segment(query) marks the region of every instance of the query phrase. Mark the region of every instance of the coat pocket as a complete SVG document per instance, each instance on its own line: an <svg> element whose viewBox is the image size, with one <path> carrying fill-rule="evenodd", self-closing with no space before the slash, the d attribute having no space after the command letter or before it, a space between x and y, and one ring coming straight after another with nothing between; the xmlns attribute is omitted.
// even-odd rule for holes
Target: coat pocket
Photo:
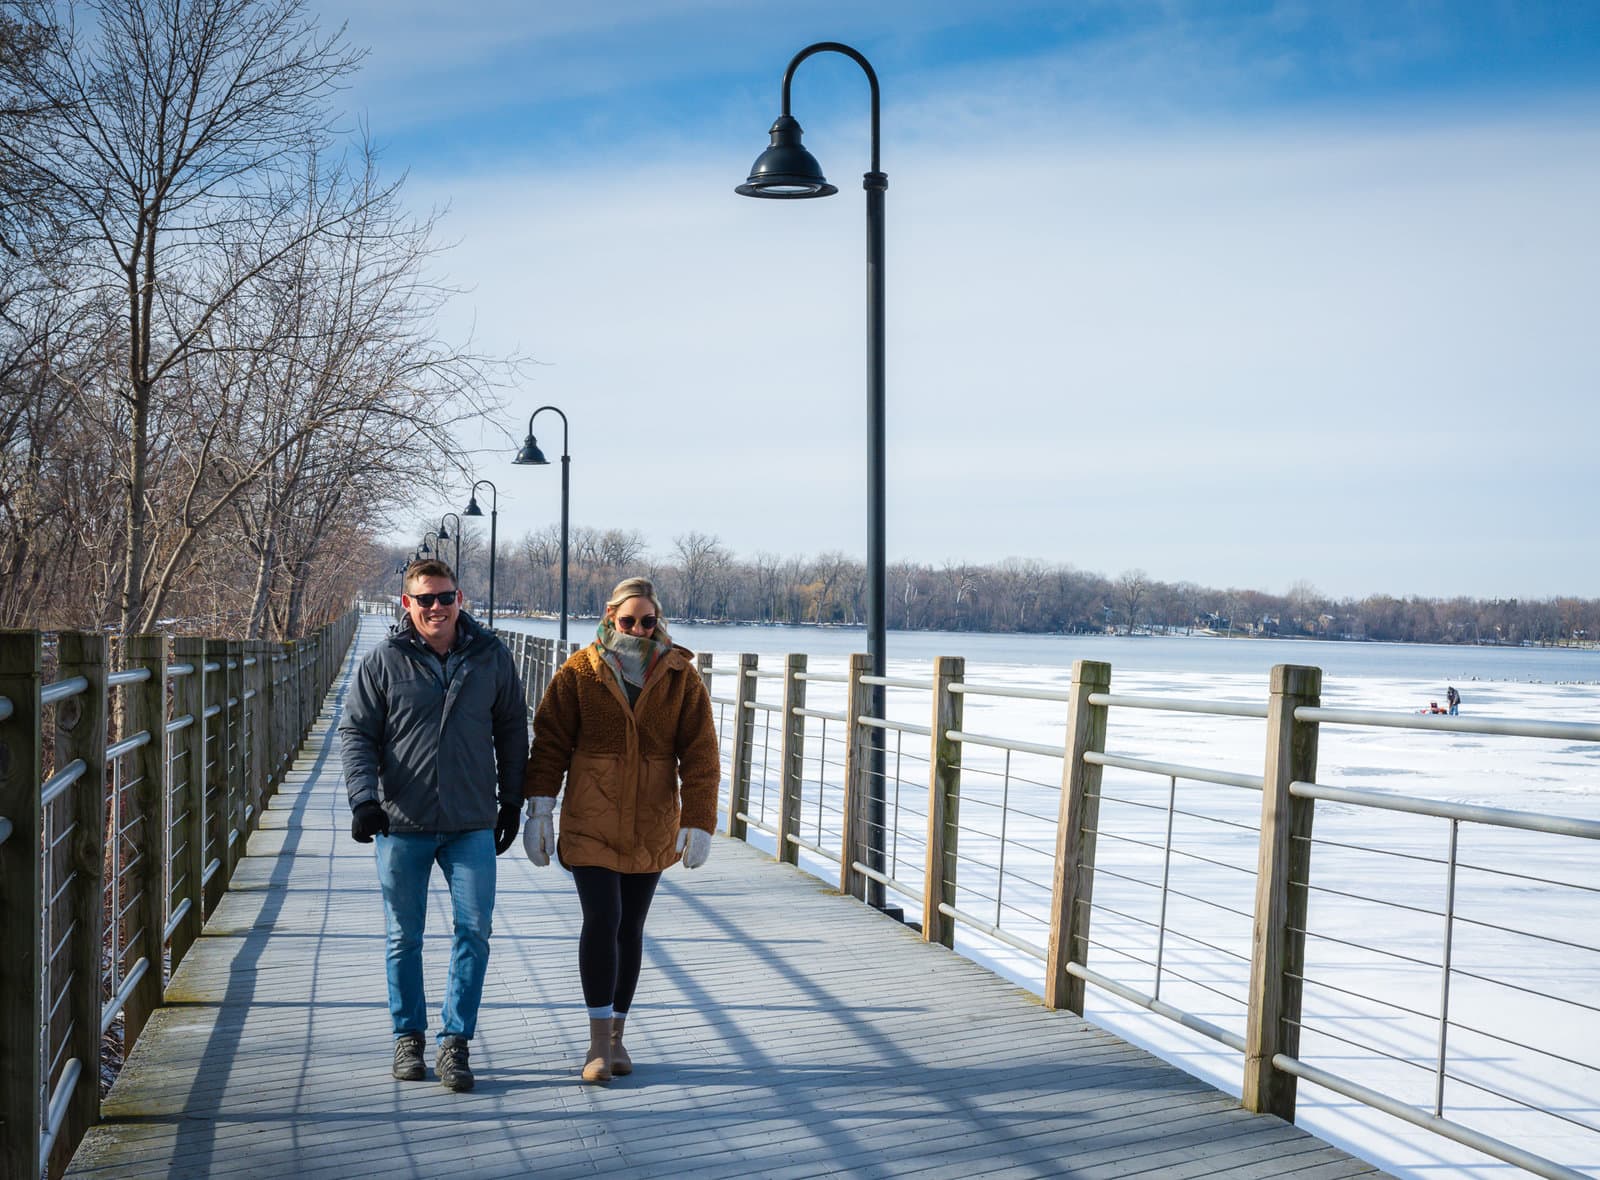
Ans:
<svg viewBox="0 0 1600 1180"><path fill-rule="evenodd" d="M654 834L658 840L663 837L670 842L675 836L679 820L680 811L676 757L669 755L645 757L638 803L641 826Z"/></svg>
<svg viewBox="0 0 1600 1180"><path fill-rule="evenodd" d="M614 817L619 813L622 761L620 755L577 752L573 757L567 775L567 783L562 809L562 817L591 826L597 820L609 815Z"/></svg>

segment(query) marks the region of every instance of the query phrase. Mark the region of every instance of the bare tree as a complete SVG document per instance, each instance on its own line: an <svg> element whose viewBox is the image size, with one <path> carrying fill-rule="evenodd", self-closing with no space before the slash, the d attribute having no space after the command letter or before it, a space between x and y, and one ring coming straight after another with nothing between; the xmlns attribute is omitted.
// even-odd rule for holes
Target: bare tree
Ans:
<svg viewBox="0 0 1600 1180"><path fill-rule="evenodd" d="M681 615L689 619L704 617L718 576L729 561L729 556L716 536L692 531L673 538L673 550L679 562L682 591Z"/></svg>
<svg viewBox="0 0 1600 1180"><path fill-rule="evenodd" d="M1148 575L1141 569L1135 569L1122 573L1115 582L1116 599L1121 608L1126 621L1127 633L1131 635L1137 623L1140 609L1144 602L1149 586Z"/></svg>
<svg viewBox="0 0 1600 1180"><path fill-rule="evenodd" d="M130 417L124 486L124 549L120 625L131 632L145 614L149 504L147 483L153 433L167 408L164 386L206 342L213 321L255 277L301 240L328 227L320 220L285 234L299 219L303 181L296 162L327 137L327 97L358 60L337 35L319 35L303 0L95 0L87 30L50 0L26 0L17 7L42 36L42 51L16 69L21 90L54 113L48 131L24 134L9 160L61 196L63 219L77 231L98 273L101 290L119 292L123 312L113 345L122 375L106 391L127 405Z"/></svg>

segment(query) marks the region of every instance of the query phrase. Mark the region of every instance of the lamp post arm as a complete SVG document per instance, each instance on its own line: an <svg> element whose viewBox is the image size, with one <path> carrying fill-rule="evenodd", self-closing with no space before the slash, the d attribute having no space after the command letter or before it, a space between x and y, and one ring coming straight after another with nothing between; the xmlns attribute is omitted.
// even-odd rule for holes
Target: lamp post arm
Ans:
<svg viewBox="0 0 1600 1180"><path fill-rule="evenodd" d="M796 54L787 67L783 79L781 93L781 114L788 117L791 112L790 94L792 80L798 66L807 58L821 52L837 52L854 60L864 71L870 87L871 131L870 141L871 173L880 173L879 137L879 86L877 77L871 65L863 55L852 47L836 42L819 42L807 47Z"/></svg>
<svg viewBox="0 0 1600 1180"><path fill-rule="evenodd" d="M530 415L528 433L533 434L533 420L538 414L547 410L555 412L561 419L563 426L563 458L568 452L568 420L564 412L554 405L546 405L538 408Z"/></svg>

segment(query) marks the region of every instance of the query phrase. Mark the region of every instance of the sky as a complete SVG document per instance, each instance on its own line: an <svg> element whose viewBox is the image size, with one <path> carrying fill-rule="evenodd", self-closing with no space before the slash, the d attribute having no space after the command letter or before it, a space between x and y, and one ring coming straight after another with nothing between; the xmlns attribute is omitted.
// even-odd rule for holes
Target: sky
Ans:
<svg viewBox="0 0 1600 1180"><path fill-rule="evenodd" d="M1095 572L1280 592L1306 581L1330 596L1600 596L1595 504L1600 503L1600 4L1587 3L920 0L760 3L745 0L472 1L310 0L319 21L370 52L339 102L375 139L414 208L443 208L441 276L462 289L440 325L445 337L525 360L502 417L465 440L498 492L501 544L560 520L560 469L511 465L534 409L555 404L568 416L572 526L637 529L663 558L685 533L712 534L737 556L864 555L866 524L866 206L857 177L869 167L868 88L860 67L838 53L812 56L796 71L791 109L838 195L821 201L753 201L733 193L767 143L785 65L809 43L843 41L869 58L879 78L887 241L887 559L942 564L1025 558ZM560 419L547 411L534 424L542 449L560 454ZM422 504L397 543L417 540L439 505Z"/></svg>

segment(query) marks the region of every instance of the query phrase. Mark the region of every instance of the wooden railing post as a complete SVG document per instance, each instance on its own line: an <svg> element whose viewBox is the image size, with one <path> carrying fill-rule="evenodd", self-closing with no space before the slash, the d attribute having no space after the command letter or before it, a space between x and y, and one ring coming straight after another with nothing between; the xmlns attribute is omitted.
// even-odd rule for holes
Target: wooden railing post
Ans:
<svg viewBox="0 0 1600 1180"><path fill-rule="evenodd" d="M39 863L43 824L40 790L42 775L42 730L39 698L42 685L42 639L38 631L0 631L0 694L10 705L9 714L0 718L0 816L12 826L0 849L0 993L5 999L0 1005L0 1176L37 1180L40 1170L41 1021L43 1009L42 940L43 884Z"/></svg>
<svg viewBox="0 0 1600 1180"><path fill-rule="evenodd" d="M290 673L293 660L291 644L279 641L273 644L273 682L274 778L280 784L284 781L292 752L292 720L296 706L294 687Z"/></svg>
<svg viewBox="0 0 1600 1180"><path fill-rule="evenodd" d="M56 766L58 770L81 758L86 771L61 799L73 830L67 859L74 879L67 893L66 917L55 934L59 935L70 922L72 931L64 959L71 978L66 988L71 1030L62 1059L77 1059L82 1070L46 1166L53 1177L62 1173L80 1139L99 1119L98 1076L101 1038L106 804L107 638L101 633L62 632L58 636L58 678L85 677L88 688L56 705Z"/></svg>
<svg viewBox="0 0 1600 1180"><path fill-rule="evenodd" d="M734 736L731 760L730 795L727 819L727 833L741 840L747 837L747 823L740 816L748 812L754 731L754 710L746 706L755 699L758 681L750 673L758 668L758 656L751 653L742 653L739 657L737 680L735 688Z"/></svg>
<svg viewBox="0 0 1600 1180"><path fill-rule="evenodd" d="M244 695L243 642L229 639L226 643L226 683L224 701L226 709L228 735L226 852L223 888L231 878L244 851L244 846L253 816L248 797L246 710Z"/></svg>
<svg viewBox="0 0 1600 1180"><path fill-rule="evenodd" d="M1276 665L1271 674L1247 1022L1242 1104L1248 1111L1270 1113L1291 1122L1295 1119L1296 1077L1275 1068L1274 1055L1296 1056L1298 1049L1308 892L1314 801L1293 796L1289 788L1294 781L1315 781L1319 725L1295 720L1294 711L1301 706L1316 707L1320 704L1321 670L1312 666Z"/></svg>
<svg viewBox="0 0 1600 1180"><path fill-rule="evenodd" d="M315 668L318 648L317 636L311 635L306 638L302 650L302 663L300 679L301 717L300 732L298 736L297 749L303 747L308 739L316 714Z"/></svg>
<svg viewBox="0 0 1600 1180"><path fill-rule="evenodd" d="M259 827L260 817L275 789L270 767L271 730L270 697L271 659L267 643L257 640L246 645L246 650L254 661L245 682L252 693L251 732L251 775L257 815L252 827Z"/></svg>
<svg viewBox="0 0 1600 1180"><path fill-rule="evenodd" d="M202 893L204 914L208 919L220 898L227 881L229 863L227 838L230 825L229 797L228 748L232 738L227 705L227 640L205 639L204 644L204 662L215 667L206 673L204 713L209 714L205 735L207 743L202 752L202 770L205 846Z"/></svg>
<svg viewBox="0 0 1600 1180"><path fill-rule="evenodd" d="M125 688L123 700L127 735L145 731L151 736L147 744L125 755L128 778L139 784L132 797L138 812L136 827L125 813L124 825L135 836L139 857L136 873L139 902L130 915L139 932L137 951L147 962L146 972L129 996L123 1010L125 1047L134 1044L150 1015L161 1002L163 996L166 833L170 822L169 799L166 787L167 750L167 671L168 639L163 635L130 636L123 644L124 668L148 670L149 680Z"/></svg>
<svg viewBox="0 0 1600 1180"><path fill-rule="evenodd" d="M870 826L867 811L870 794L869 776L871 772L871 733L859 723L862 717L872 715L873 687L862 684L862 677L871 674L871 657L865 653L852 653L849 664L846 717L846 751L844 773L840 867L840 891L866 901L868 879L854 868L857 862L868 863Z"/></svg>
<svg viewBox="0 0 1600 1180"><path fill-rule="evenodd" d="M204 716L208 677L204 669L204 639L183 637L173 641L173 662L193 666L193 673L173 678L173 711L175 720L187 716L193 720L175 733L171 754L172 800L172 910L174 914L186 901L189 908L174 928L170 940L171 964L174 971L198 936L203 925L204 815L205 766L207 721ZM181 773L182 790L176 787Z"/></svg>
<svg viewBox="0 0 1600 1180"><path fill-rule="evenodd" d="M805 719L800 712L805 708L807 656L801 652L785 656L781 719L780 796L776 854L779 862L798 865L798 846L789 837L798 835L800 828L802 789L804 766Z"/></svg>
<svg viewBox="0 0 1600 1180"><path fill-rule="evenodd" d="M954 908L956 895L961 769L961 746L946 735L962 728L964 696L949 689L964 679L964 659L960 657L940 657L935 660L933 679L927 838L922 932L924 940L953 948L956 921L940 910L940 903Z"/></svg>
<svg viewBox="0 0 1600 1180"><path fill-rule="evenodd" d="M1100 661L1078 660L1074 662L1067 726L1068 739L1063 768L1045 976L1046 1005L1083 1015L1085 987L1083 979L1069 973L1068 963L1086 965L1094 878L1095 847L1102 768L1083 759L1086 752L1104 753L1108 709L1089 702L1090 694L1110 692L1111 665Z"/></svg>

